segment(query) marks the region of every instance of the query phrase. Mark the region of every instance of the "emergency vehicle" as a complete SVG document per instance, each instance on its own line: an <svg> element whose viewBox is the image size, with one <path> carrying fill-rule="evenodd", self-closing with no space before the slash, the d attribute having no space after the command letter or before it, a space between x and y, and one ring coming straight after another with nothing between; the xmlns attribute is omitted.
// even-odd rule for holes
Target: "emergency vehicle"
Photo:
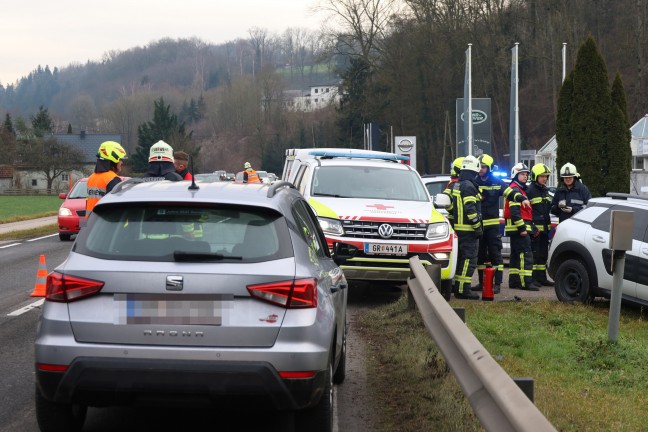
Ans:
<svg viewBox="0 0 648 432"><path fill-rule="evenodd" d="M354 280L385 281L404 282L409 276L409 257L418 256L424 265L439 265L441 269L442 289L450 287L455 270L457 238L448 221L435 207L418 173L406 163L409 158L389 153L356 149L313 148L287 150L283 174L283 179L292 182L307 200L315 212L326 237L330 249L335 241L351 244L358 248L358 253L341 267L347 279ZM449 204L449 198L443 194L435 196L437 207L442 208Z"/></svg>

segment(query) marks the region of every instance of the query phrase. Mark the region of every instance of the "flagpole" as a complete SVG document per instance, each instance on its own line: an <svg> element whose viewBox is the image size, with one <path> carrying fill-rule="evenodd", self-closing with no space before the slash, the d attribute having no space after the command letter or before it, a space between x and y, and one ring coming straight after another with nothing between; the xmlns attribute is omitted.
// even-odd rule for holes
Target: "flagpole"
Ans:
<svg viewBox="0 0 648 432"><path fill-rule="evenodd" d="M562 82L564 82L566 75L566 49L567 43L563 43L562 54Z"/></svg>
<svg viewBox="0 0 648 432"><path fill-rule="evenodd" d="M465 78L464 81L464 100L463 102L464 106L463 115L465 146L466 144L467 155L472 155L473 145L473 135L472 112L471 68L471 48L472 44L469 43L466 52Z"/></svg>
<svg viewBox="0 0 648 432"><path fill-rule="evenodd" d="M518 60L519 50L518 52L519 43L516 42L515 45L515 154L516 164L520 159L520 138L519 115L519 85L518 64Z"/></svg>

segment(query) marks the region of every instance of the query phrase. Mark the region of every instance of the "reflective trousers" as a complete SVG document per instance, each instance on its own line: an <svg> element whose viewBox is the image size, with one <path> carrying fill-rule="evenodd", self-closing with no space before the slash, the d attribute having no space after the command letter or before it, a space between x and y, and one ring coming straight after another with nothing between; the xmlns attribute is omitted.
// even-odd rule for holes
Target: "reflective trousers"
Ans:
<svg viewBox="0 0 648 432"><path fill-rule="evenodd" d="M471 287L472 277L477 265L478 247L478 240L474 233L475 232L457 232L458 240L458 252L457 265L454 280L454 289L455 293L463 294L465 286Z"/></svg>
<svg viewBox="0 0 648 432"><path fill-rule="evenodd" d="M511 250L509 264L509 287L518 288L524 288L529 286L532 282L533 256L531 246L531 239L529 235L521 236L516 232L510 233L510 240Z"/></svg>
<svg viewBox="0 0 648 432"><path fill-rule="evenodd" d="M479 282L481 285L483 278L483 271L485 267L485 263L490 262L495 271L495 284L501 284L503 279L503 271L504 267L503 260L501 253L503 247L501 237L499 224L495 226L484 227L483 235L479 241L479 247L477 264L477 268L479 276Z"/></svg>
<svg viewBox="0 0 648 432"><path fill-rule="evenodd" d="M540 231L539 235L531 240L531 244L533 257L533 279L539 282L543 282L547 281L547 277L546 273L549 244L549 239L547 231Z"/></svg>

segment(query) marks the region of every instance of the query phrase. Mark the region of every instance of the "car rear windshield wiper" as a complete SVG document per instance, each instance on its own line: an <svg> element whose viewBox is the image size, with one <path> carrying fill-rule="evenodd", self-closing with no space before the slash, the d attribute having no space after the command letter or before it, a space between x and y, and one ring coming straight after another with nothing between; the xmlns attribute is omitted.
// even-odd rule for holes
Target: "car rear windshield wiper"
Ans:
<svg viewBox="0 0 648 432"><path fill-rule="evenodd" d="M175 261L200 261L204 262L217 261L229 259L234 260L242 260L242 256L238 256L224 255L219 253L207 252L189 252L183 251L177 250L179 251L174 251L173 255Z"/></svg>

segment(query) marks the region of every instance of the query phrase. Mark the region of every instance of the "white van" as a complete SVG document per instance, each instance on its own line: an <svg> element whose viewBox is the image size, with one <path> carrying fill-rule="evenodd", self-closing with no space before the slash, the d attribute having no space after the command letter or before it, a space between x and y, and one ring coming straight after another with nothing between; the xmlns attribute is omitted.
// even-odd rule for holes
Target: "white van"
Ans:
<svg viewBox="0 0 648 432"><path fill-rule="evenodd" d="M402 161L408 158L390 153L352 149L292 149L287 151L283 179L292 182L308 201L317 215L331 249L335 241L355 245L359 250L355 257L341 266L347 279L358 280L406 281L409 275L409 258L417 255L425 265L439 265L441 269L442 287L448 289L451 285L455 269L457 240L453 230L445 217L436 210L418 173ZM436 197L438 206L443 207L449 204L449 198L442 193Z"/></svg>

